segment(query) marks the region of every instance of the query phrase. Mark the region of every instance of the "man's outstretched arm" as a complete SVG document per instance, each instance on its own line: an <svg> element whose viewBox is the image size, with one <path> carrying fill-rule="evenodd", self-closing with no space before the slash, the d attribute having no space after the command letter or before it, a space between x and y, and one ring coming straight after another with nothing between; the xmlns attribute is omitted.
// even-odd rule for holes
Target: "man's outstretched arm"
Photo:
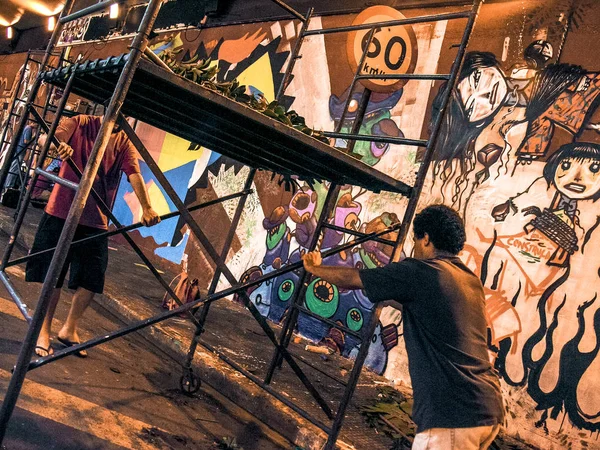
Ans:
<svg viewBox="0 0 600 450"><path fill-rule="evenodd" d="M140 173L132 173L128 178L136 196L140 202L143 212L141 222L146 226L153 226L160 222L160 216L152 209L149 196L146 189L144 179Z"/></svg>
<svg viewBox="0 0 600 450"><path fill-rule="evenodd" d="M348 289L362 289L363 285L359 274L359 270L354 268L331 266L323 266L321 253L318 251L314 251L304 255L302 258L304 267L308 272L333 284L341 288Z"/></svg>

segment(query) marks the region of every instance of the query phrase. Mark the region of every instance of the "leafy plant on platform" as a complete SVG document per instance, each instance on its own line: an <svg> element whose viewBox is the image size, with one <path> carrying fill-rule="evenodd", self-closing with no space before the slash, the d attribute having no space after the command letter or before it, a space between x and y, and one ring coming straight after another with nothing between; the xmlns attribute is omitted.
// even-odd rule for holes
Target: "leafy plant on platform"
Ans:
<svg viewBox="0 0 600 450"><path fill-rule="evenodd" d="M175 50L165 50L159 56L174 73L182 77L243 104L247 105L269 117L323 142L329 144L329 140L320 131L316 131L306 125L305 119L293 110L288 111L276 101L269 102L261 95L246 95L246 86L240 84L237 78L231 81L221 82L217 81L218 66L209 58L201 60L197 55L186 61L178 61L177 57L182 48Z"/></svg>

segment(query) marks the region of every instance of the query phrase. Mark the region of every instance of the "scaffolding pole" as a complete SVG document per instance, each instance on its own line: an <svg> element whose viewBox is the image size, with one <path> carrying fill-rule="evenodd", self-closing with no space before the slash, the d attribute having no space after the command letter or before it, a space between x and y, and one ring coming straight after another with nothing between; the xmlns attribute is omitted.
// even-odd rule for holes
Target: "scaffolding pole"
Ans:
<svg viewBox="0 0 600 450"><path fill-rule="evenodd" d="M44 56L40 64L40 70L27 99L23 112L15 131L12 136L21 136L29 117L29 112L36 100L42 81L40 76L44 68L46 68L60 35L62 29L61 25L57 25L54 30L45 51ZM13 138L12 142L8 149L3 163L0 169L0 187L4 186L11 162L15 154L19 141ZM63 10L61 14L61 18L69 14L74 4L75 0L66 0Z"/></svg>
<svg viewBox="0 0 600 450"><path fill-rule="evenodd" d="M131 82L138 62L148 41L148 37L161 5L161 0L150 0L137 34L133 40L128 60L120 76L118 85L110 101L87 165L76 193L44 282L38 303L26 336L20 351L0 412L0 443L3 441L9 421L20 393L43 321L47 313L48 307L74 235L110 137L114 124ZM49 54L57 40L61 27L57 25L42 64L45 68ZM36 95L31 95L29 99L35 99L41 80L39 76L33 90ZM63 10L63 18L71 9L71 0L67 0L68 7ZM19 132L23 131L27 111L21 119ZM0 177L0 183L4 182L7 164L4 164L3 173ZM16 145L14 139L8 156L13 155Z"/></svg>

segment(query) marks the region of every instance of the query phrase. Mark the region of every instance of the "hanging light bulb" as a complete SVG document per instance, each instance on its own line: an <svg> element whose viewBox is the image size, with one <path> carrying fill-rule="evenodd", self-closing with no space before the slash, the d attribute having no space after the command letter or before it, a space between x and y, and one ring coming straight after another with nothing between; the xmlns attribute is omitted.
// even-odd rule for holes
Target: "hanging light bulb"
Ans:
<svg viewBox="0 0 600 450"><path fill-rule="evenodd" d="M47 29L49 31L53 31L56 25L56 20L54 16L50 16L49 18L48 16Z"/></svg>
<svg viewBox="0 0 600 450"><path fill-rule="evenodd" d="M12 39L13 37L13 28L9 26L6 30L7 39Z"/></svg>
<svg viewBox="0 0 600 450"><path fill-rule="evenodd" d="M110 5L109 12L109 18L114 19L115 19L118 17L119 13L119 4L117 3L113 3L115 4Z"/></svg>

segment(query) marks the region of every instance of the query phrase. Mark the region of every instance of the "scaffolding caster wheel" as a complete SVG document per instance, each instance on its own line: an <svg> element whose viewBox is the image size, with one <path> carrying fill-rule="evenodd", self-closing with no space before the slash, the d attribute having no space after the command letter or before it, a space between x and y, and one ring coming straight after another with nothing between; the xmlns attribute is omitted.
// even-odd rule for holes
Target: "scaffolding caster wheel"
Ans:
<svg viewBox="0 0 600 450"><path fill-rule="evenodd" d="M201 381L199 377L195 375L192 369L184 369L184 372L180 379L180 390L184 393L188 395L194 394L199 390L201 385Z"/></svg>

